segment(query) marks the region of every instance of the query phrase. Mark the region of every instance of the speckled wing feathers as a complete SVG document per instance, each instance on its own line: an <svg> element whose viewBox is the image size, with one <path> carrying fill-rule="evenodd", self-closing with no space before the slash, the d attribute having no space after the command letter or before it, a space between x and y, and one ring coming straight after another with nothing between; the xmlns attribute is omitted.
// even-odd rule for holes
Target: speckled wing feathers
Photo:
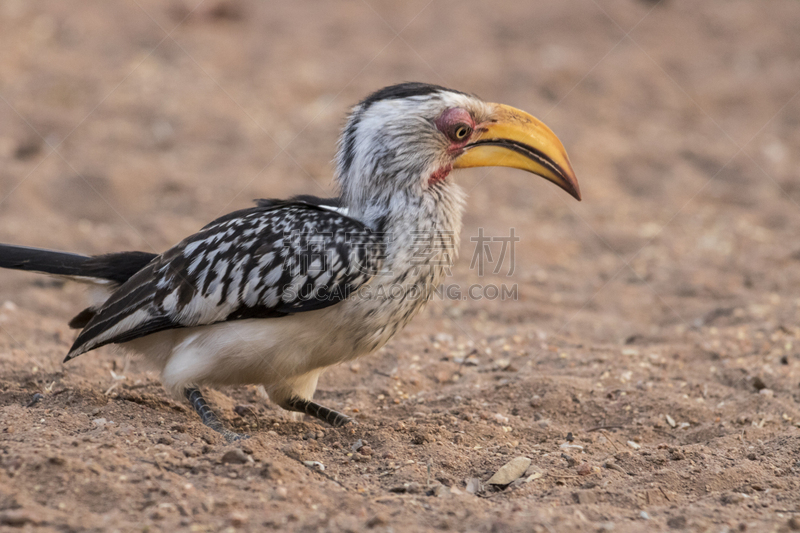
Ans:
<svg viewBox="0 0 800 533"><path fill-rule="evenodd" d="M304 202L262 201L257 207L232 213L215 221L155 259L115 291L80 333L68 355L67 360L104 344L125 342L163 330L251 318L271 318L328 307L346 298L380 269L383 260L384 246L382 238L358 221L326 208Z"/></svg>

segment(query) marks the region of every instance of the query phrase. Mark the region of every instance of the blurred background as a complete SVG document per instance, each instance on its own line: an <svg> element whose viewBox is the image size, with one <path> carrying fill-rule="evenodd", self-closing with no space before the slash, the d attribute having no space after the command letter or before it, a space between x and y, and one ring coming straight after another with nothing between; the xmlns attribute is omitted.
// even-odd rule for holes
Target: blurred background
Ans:
<svg viewBox="0 0 800 533"><path fill-rule="evenodd" d="M473 169L453 176L469 194L460 257L449 282L518 285L518 300L435 301L379 354L324 375L317 396L332 407L361 409L385 449L397 438L388 426L414 416L420 427L462 429L461 437L419 437L391 448L396 457L433 461L463 490L462 479L487 476L505 461L500 454L525 453L544 469L565 469L557 451L569 431L592 449L582 456L597 466L634 440L653 453L615 459L640 477L623 477L606 486L617 510L586 516L597 521L616 514L638 520L641 501L663 527L673 501L694 505L689 521L723 522L736 513L707 511L749 480L759 479L762 500L798 505L798 487L776 479L796 463L799 407L800 270L800 3L795 0L566 0L489 2L473 0L346 1L170 0L102 1L3 0L0 4L0 241L92 254L133 249L160 252L224 213L252 205L252 199L306 194L331 195L335 143L349 108L377 88L407 80L435 83L524 109L551 126L568 150L584 196L580 204L545 180L505 169ZM62 368L60 361L75 335L63 323L87 303L79 288L5 270L0 283L0 390L16 390L27 382L69 387L80 412L104 403L102 392L113 385L108 370L122 368L123 358L104 348ZM469 267L480 227L489 236L518 235L513 274L488 268L483 279ZM547 509L573 504L574 469L516 492ZM144 379L155 417L171 416L156 377L143 378L134 358L130 379ZM396 477L365 481L357 467L342 467L340 482L384 493ZM702 477L686 461L668 464L684 478L653 478L668 460L701 453ZM607 423L623 428L614 447L599 433L578 430ZM303 429L276 424L275 449ZM703 442L745 463L742 471L702 447ZM755 449L779 459L755 471ZM473 506L490 514L507 500L500 497ZM30 386L9 400L9 414L30 395ZM736 512L749 520L765 509L741 505ZM677 499L649 494L653 479ZM254 394L232 391L239 400L264 405ZM433 455L435 438L450 443L440 456ZM425 481L423 467L404 481ZM647 497L631 501L630 485ZM215 524L227 524L224 511L216 511ZM311 460L340 461L334 453ZM489 531L490 518L473 523ZM565 510L562 519L583 523Z"/></svg>
<svg viewBox="0 0 800 533"><path fill-rule="evenodd" d="M512 226L520 236L515 279L540 319L552 319L558 328L611 341L649 332L646 328L690 324L725 301L797 296L798 230L800 117L800 40L800 7L792 1L711 2L608 0L541 2L358 1L341 3L226 1L59 2L7 0L0 5L0 229L1 241L93 253L132 249L162 251L218 215L250 205L252 198L333 193L331 177L335 143L349 107L378 87L409 80L436 83L522 108L544 120L566 145L585 195L580 204L545 182L517 172L494 169L461 172L456 178L470 194L462 254L472 254L470 239L481 225L489 235L506 235ZM4 273L0 286L8 293L22 278ZM462 259L455 273L458 280L470 280L469 262Z"/></svg>

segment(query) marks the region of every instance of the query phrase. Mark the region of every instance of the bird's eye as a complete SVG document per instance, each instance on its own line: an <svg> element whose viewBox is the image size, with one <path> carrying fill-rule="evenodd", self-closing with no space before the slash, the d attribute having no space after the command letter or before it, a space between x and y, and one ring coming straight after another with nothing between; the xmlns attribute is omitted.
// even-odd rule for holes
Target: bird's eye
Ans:
<svg viewBox="0 0 800 533"><path fill-rule="evenodd" d="M456 124L453 130L453 136L454 140L460 141L466 139L472 133L472 129L469 125L462 123Z"/></svg>

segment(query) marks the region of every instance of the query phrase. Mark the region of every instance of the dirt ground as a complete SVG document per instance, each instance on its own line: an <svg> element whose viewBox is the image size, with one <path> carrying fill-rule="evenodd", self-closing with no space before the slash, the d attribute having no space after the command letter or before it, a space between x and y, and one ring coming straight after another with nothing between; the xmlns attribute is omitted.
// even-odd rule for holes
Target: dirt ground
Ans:
<svg viewBox="0 0 800 533"><path fill-rule="evenodd" d="M460 259L448 284L517 285L518 300L439 299L380 352L326 373L315 398L357 418L359 425L337 431L312 420L294 421L250 387L208 393L226 422L253 436L231 446L201 424L187 406L173 401L138 360L105 348L61 365L75 334L65 323L88 302L82 288L25 273L0 271L0 530L75 531L539 531L790 531L800 529L800 147L800 5L797 1L557 0L530 2L428 1L271 2L223 0L136 0L131 2L2 0L0 12L0 241L90 253L126 250L162 251L222 213L247 206L252 198L330 193L335 140L348 107L378 87L410 79L442 84L531 111L558 133L570 153L585 199L579 204L552 185L521 172L477 169L455 175L470 195ZM470 265L480 227L489 236L519 235L514 262L481 277ZM485 483L494 472L517 456L533 461L525 474L505 488Z"/></svg>

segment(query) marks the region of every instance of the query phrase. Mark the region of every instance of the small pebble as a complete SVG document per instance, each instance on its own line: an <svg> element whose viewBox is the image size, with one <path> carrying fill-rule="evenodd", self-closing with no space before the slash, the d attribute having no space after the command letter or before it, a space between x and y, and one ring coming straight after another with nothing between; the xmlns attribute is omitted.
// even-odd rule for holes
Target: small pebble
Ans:
<svg viewBox="0 0 800 533"><path fill-rule="evenodd" d="M312 468L318 469L320 471L325 471L325 467L324 464L318 461L303 461L303 462L307 467Z"/></svg>
<svg viewBox="0 0 800 533"><path fill-rule="evenodd" d="M668 424L673 428L675 428L677 425L675 421L669 414L665 415L665 418Z"/></svg>
<svg viewBox="0 0 800 533"><path fill-rule="evenodd" d="M769 398L772 398L774 395L774 391L768 388L764 388L759 391L759 394Z"/></svg>
<svg viewBox="0 0 800 533"><path fill-rule="evenodd" d="M483 487L480 479L476 478L470 478L466 480L466 492L471 494L475 494L480 493L483 489Z"/></svg>
<svg viewBox="0 0 800 533"><path fill-rule="evenodd" d="M238 405L234 407L234 412L239 416L243 417L244 415L248 413L252 413L253 411L251 407L247 405Z"/></svg>
<svg viewBox="0 0 800 533"><path fill-rule="evenodd" d="M244 464L249 462L253 462L253 459L242 451L243 450L237 448L228 451L222 456L221 461L224 464Z"/></svg>
<svg viewBox="0 0 800 533"><path fill-rule="evenodd" d="M248 515L244 513L235 511L230 514L230 521L233 526L240 527L244 525L248 522Z"/></svg>
<svg viewBox="0 0 800 533"><path fill-rule="evenodd" d="M507 485L517 479L525 473L531 463L531 459L524 457L516 457L501 467L487 482L488 484L497 485Z"/></svg>
<svg viewBox="0 0 800 533"><path fill-rule="evenodd" d="M641 511L639 515L642 519L646 520L650 520L650 517L648 513L644 511Z"/></svg>
<svg viewBox="0 0 800 533"><path fill-rule="evenodd" d="M35 393L32 397L30 401L30 402L25 406L29 408L35 405L45 397L40 393Z"/></svg>
<svg viewBox="0 0 800 533"><path fill-rule="evenodd" d="M641 445L640 445L634 441L628 440L630 441L627 441L628 446L629 446L635 450L639 450L641 447Z"/></svg>
<svg viewBox="0 0 800 533"><path fill-rule="evenodd" d="M386 516L382 514L378 514L370 518L366 523L366 527L370 529L374 528L378 526L383 526L388 524L389 522Z"/></svg>
<svg viewBox="0 0 800 533"><path fill-rule="evenodd" d="M39 520L30 513L19 508L18 510L7 510L0 513L0 525L5 525L15 527L22 527L28 524L38 524Z"/></svg>
<svg viewBox="0 0 800 533"><path fill-rule="evenodd" d="M528 483L537 479L543 478L543 474L540 472L535 472L531 474L524 480L524 483Z"/></svg>
<svg viewBox="0 0 800 533"><path fill-rule="evenodd" d="M497 413L493 415L494 420L498 423L503 424L508 424L509 419L505 416L499 413Z"/></svg>

